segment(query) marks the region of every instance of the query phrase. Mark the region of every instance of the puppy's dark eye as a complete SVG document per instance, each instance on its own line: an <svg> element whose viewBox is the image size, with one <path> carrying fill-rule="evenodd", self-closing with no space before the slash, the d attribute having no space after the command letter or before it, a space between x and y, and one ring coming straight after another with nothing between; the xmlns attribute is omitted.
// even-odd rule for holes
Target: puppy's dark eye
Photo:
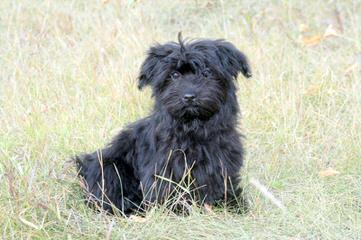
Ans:
<svg viewBox="0 0 361 240"><path fill-rule="evenodd" d="M204 69L202 72L202 74L204 77L208 77L211 76L212 73L211 73L210 69L206 68L208 69Z"/></svg>
<svg viewBox="0 0 361 240"><path fill-rule="evenodd" d="M180 77L181 75L179 72L175 71L171 73L171 77L172 79L176 79Z"/></svg>

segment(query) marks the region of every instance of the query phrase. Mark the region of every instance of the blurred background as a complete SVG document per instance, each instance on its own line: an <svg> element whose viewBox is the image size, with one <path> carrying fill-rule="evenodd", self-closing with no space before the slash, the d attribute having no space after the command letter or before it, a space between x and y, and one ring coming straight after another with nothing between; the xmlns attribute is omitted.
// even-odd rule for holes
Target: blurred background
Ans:
<svg viewBox="0 0 361 240"><path fill-rule="evenodd" d="M188 0L122 1L118 0L88 1L44 1L36 0L18 1L2 0L0 4L0 158L0 227L3 239L66 239L186 239L361 239L361 233L361 40L361 1L284 1ZM85 206L74 168L68 158L74 154L100 148L118 131L127 124L150 113L153 102L149 88L142 91L137 90L137 73L147 50L153 43L175 41L180 30L185 38L223 38L233 43L249 57L253 70L253 78L248 80L240 76L238 80L238 94L242 112L240 128L246 137L246 165L242 171L242 184L246 190L251 206L250 213L236 216L219 208L214 215L205 215L197 210L185 219L165 213L157 208L149 212L145 222L140 223L96 213ZM249 179L255 179L265 186L284 205L286 210L279 209L251 183Z"/></svg>

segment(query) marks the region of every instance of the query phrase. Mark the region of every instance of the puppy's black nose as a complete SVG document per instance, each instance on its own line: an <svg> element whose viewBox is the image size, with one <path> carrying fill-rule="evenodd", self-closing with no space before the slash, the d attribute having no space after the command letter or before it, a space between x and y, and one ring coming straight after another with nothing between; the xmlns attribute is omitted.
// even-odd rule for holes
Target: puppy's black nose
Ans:
<svg viewBox="0 0 361 240"><path fill-rule="evenodd" d="M193 101L196 97L196 95L192 93L186 93L185 95L184 93L183 99L184 101L189 102Z"/></svg>

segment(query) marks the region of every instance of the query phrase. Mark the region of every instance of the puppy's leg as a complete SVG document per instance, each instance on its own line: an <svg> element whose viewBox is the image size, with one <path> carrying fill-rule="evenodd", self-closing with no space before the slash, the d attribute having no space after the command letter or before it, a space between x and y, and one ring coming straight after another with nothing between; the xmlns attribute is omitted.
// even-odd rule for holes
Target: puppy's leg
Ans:
<svg viewBox="0 0 361 240"><path fill-rule="evenodd" d="M115 208L126 214L130 213L132 209L136 209L141 200L141 192L139 188L139 181L136 176L133 166L131 165L132 159L129 159L135 145L131 145L132 140L130 135L125 132L117 136L109 147L99 151L89 154L80 155L75 158L78 168L79 174L82 178L86 189L88 193L88 201L94 206L99 206L103 209L113 214Z"/></svg>
<svg viewBox="0 0 361 240"><path fill-rule="evenodd" d="M229 184L229 188L228 186L225 200L225 204L232 210L238 213L245 213L249 211L249 204L242 187L240 186L239 185L239 179L238 177L228 178Z"/></svg>

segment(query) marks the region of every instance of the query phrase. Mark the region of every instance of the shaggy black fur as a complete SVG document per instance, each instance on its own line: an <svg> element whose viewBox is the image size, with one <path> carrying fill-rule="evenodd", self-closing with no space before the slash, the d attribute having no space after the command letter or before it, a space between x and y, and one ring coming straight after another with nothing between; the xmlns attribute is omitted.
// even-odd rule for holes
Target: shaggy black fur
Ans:
<svg viewBox="0 0 361 240"><path fill-rule="evenodd" d="M240 71L245 77L251 77L251 71L246 56L230 43L223 40L203 40L183 41L179 35L179 43L173 42L151 47L140 71L139 80L139 88L151 85L156 102L151 115L132 124L118 134L106 148L93 153L77 156L76 160L79 170L79 174L83 179L92 203L110 212L117 209L127 214L149 203L162 203L175 193L175 189L184 190L185 199L192 199L201 203L213 204L230 200L239 194L239 175L243 160L243 150L241 142L241 136L237 130L237 119L239 108L236 96L235 80ZM183 189L186 184L190 191Z"/></svg>

